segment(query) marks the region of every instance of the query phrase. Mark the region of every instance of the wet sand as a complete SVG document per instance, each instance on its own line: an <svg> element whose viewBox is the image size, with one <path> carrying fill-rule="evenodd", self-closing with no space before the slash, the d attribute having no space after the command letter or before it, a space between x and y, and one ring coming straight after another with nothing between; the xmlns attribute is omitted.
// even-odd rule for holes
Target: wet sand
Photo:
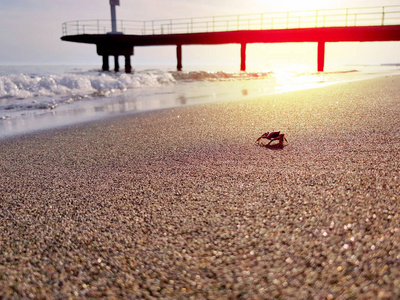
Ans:
<svg viewBox="0 0 400 300"><path fill-rule="evenodd" d="M108 120L2 141L0 145L0 198L0 298L162 298L177 299L181 298L318 299L395 299L400 297L400 198L399 158L400 154L400 76L334 85L323 88L238 101L178 108ZM270 130L284 131L289 143L283 150L254 146L256 138Z"/></svg>

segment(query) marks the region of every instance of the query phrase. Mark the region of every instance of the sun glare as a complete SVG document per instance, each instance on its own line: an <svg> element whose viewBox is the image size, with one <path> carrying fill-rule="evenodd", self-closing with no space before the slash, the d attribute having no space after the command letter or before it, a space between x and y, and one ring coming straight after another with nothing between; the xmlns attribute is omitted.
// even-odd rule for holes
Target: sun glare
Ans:
<svg viewBox="0 0 400 300"><path fill-rule="evenodd" d="M323 1L319 0L305 0L301 1L295 0L282 0L280 1L275 1L272 7L267 8L269 9L273 8L272 9L276 11L295 11L312 10L332 8L337 7L340 1L330 0ZM260 0L258 0L261 6L266 1Z"/></svg>

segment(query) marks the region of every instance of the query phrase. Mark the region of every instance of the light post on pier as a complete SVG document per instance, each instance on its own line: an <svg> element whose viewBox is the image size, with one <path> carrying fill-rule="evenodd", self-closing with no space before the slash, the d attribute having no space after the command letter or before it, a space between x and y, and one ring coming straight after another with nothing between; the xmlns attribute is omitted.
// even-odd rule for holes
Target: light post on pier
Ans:
<svg viewBox="0 0 400 300"><path fill-rule="evenodd" d="M116 10L116 6L118 6L120 5L120 1L118 0L110 0L111 18L111 25L112 29L111 32L112 34L116 34L117 32L117 27ZM115 72L119 72L119 66L118 55L115 55L114 58L114 68Z"/></svg>
<svg viewBox="0 0 400 300"><path fill-rule="evenodd" d="M110 0L111 16L111 25L112 29L111 33L117 33L117 28L116 11L116 6L118 6L120 5L120 1L118 0Z"/></svg>

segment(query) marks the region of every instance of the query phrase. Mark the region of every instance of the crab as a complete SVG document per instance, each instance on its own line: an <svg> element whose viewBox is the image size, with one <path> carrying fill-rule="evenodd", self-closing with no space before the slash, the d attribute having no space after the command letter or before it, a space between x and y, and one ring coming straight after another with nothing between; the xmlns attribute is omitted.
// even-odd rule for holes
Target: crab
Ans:
<svg viewBox="0 0 400 300"><path fill-rule="evenodd" d="M274 141L279 141L279 142L276 146L283 148L283 143L285 140L288 144L288 142L283 133L281 135L280 131L276 131L278 132L267 132L262 135L257 139L255 143L262 146L264 145L260 143L262 139L266 139L270 140L268 144L265 145L265 147L268 147L273 145L269 145Z"/></svg>

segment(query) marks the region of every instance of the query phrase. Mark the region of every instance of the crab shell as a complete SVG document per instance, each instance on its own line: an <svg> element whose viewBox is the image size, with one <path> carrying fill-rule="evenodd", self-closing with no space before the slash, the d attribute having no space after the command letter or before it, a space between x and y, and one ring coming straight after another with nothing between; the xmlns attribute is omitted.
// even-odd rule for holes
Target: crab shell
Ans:
<svg viewBox="0 0 400 300"><path fill-rule="evenodd" d="M262 137L269 139L277 138L280 134L280 131L276 132L270 132L272 133L266 132L265 135L264 133Z"/></svg>

